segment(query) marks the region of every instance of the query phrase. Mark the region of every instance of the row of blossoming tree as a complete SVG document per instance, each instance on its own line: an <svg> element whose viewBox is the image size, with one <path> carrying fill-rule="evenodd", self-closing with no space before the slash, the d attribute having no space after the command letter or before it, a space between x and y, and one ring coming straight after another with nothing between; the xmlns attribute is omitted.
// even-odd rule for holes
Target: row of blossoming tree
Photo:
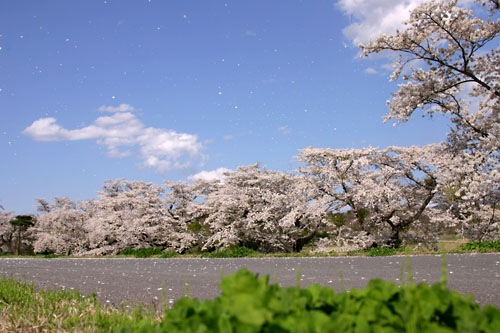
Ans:
<svg viewBox="0 0 500 333"><path fill-rule="evenodd" d="M35 225L24 231L26 246L32 246L35 252L79 255L88 254L115 254L129 248L158 247L170 251L211 251L236 246L244 246L263 252L281 251L285 252L300 251L305 245L317 249L355 249L379 246L399 247L405 243L434 245L443 232L454 232L473 240L500 240L499 204L500 200L500 148L499 96L500 55L496 38L500 34L499 1L477 1L476 12L458 6L456 1L429 1L414 9L404 29L392 35L383 35L366 45L361 45L362 56L383 52L392 52L400 56L395 62L392 80L399 82L398 90L388 102L387 120L409 121L418 109L425 115L443 114L451 120L447 142L425 146L351 149L305 148L297 157L303 167L288 173L266 169L256 165L244 166L226 174L223 181L170 182L160 185L138 181L117 180L107 181L96 200L75 202L67 198L55 198L53 204L40 199ZM21 235L9 213L0 212L1 248L4 253Z"/></svg>

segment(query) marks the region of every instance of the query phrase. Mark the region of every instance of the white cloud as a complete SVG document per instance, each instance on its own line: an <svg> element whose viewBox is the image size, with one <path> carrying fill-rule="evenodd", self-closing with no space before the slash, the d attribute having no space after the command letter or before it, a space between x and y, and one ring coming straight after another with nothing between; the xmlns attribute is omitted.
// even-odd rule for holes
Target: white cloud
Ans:
<svg viewBox="0 0 500 333"><path fill-rule="evenodd" d="M408 19L410 11L426 0L379 0L375 1L357 0L339 0L337 4L344 14L349 15L355 21L343 30L344 35L351 40L356 47L361 43L366 43L370 40L374 39L379 35L383 33L394 33L396 29L402 27L402 22Z"/></svg>
<svg viewBox="0 0 500 333"><path fill-rule="evenodd" d="M232 170L225 168L218 168L218 169L210 171L202 171L194 175L188 177L189 179L194 181L199 180L207 180L205 181L220 180L222 183L225 177L224 173L231 172Z"/></svg>
<svg viewBox="0 0 500 333"><path fill-rule="evenodd" d="M121 104L117 107L109 106L102 106L97 110L104 112L113 112L111 113L118 112L123 112L134 111L134 107L130 106L132 105L125 104Z"/></svg>
<svg viewBox="0 0 500 333"><path fill-rule="evenodd" d="M42 118L32 123L32 125L27 128L23 131L24 134L29 135L33 137L38 141L54 141L65 140L69 132L56 124L56 119L51 117L48 118Z"/></svg>
<svg viewBox="0 0 500 333"><path fill-rule="evenodd" d="M231 140L235 138L231 135L224 135L223 138L225 140Z"/></svg>
<svg viewBox="0 0 500 333"><path fill-rule="evenodd" d="M98 143L107 146L109 157L122 157L132 155L131 150L123 150L124 147L139 146L139 157L142 161L144 166L154 168L160 171L188 168L193 160L205 158L202 153L203 145L198 139L196 135L184 133L178 133L174 131L151 127L147 127L133 114L124 110L134 108L126 104L115 108L115 113L109 116L99 117L89 126L78 129L69 130L58 125L55 118L42 118L35 121L23 131L23 134L30 136L37 141L61 141L94 140ZM114 108L102 106L100 109L110 112Z"/></svg>

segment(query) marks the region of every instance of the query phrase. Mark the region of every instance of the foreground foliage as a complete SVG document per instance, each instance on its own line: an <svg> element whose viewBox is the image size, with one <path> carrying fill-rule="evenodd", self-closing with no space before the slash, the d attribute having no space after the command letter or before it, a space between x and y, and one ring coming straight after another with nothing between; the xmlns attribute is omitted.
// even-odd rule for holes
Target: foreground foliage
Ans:
<svg viewBox="0 0 500 333"><path fill-rule="evenodd" d="M443 283L430 286L424 283L416 285L411 283L400 288L396 284L378 279L371 281L364 290L353 289L348 292L335 293L332 289L315 285L302 289L297 287L283 288L276 284L268 284L269 276L259 278L248 270L243 269L236 274L224 277L220 285L222 295L214 300L200 302L195 299L183 298L176 303L172 310L168 311L158 327L169 332L357 332L370 331L399 332L403 331L478 332L495 332L500 326L500 310L492 306L487 306L482 310L468 298L462 297L459 293L449 291ZM144 329L153 331L156 325L146 325Z"/></svg>
<svg viewBox="0 0 500 333"><path fill-rule="evenodd" d="M481 308L473 302L471 296L464 297L447 289L444 281L431 286L424 283L400 286L378 279L370 281L366 288L337 293L331 288L312 285L304 289L299 286L285 288L276 283L269 285L269 276L259 277L246 269L241 269L238 273L224 277L220 283L221 297L201 302L196 299L185 297L177 301L171 310L165 307L163 317L149 308L138 306L131 309L116 309L101 305L94 297L86 298L76 292L35 290L34 286L4 278L0 279L0 330L11 331L78 331L153 332L402 332L496 332L500 326L500 310L492 305Z"/></svg>

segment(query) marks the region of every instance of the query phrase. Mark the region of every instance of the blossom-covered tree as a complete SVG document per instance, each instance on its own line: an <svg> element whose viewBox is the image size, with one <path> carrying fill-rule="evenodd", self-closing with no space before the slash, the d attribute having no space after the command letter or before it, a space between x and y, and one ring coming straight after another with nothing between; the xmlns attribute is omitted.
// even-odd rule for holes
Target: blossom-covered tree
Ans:
<svg viewBox="0 0 500 333"><path fill-rule="evenodd" d="M89 217L90 212L88 208L92 205L88 202L83 202L77 203L68 198L55 197L53 205L42 199L36 199L39 203L37 210L41 213L37 218L33 231L35 238L33 245L35 253L51 253L67 255L72 255L81 253L88 250L88 242L85 224Z"/></svg>
<svg viewBox="0 0 500 333"><path fill-rule="evenodd" d="M347 213L355 217L350 229L359 230L358 238L362 237L361 247L380 246L400 247L404 239L414 241L431 241L437 234L426 229L438 227L424 223L424 212L429 213L428 206L438 193L439 171L439 153L441 148L438 144L422 147L389 147L383 150L373 148L353 149L335 149L307 148L302 150L297 159L307 164L301 171L314 179L317 189L325 201L327 210L332 214Z"/></svg>
<svg viewBox="0 0 500 333"><path fill-rule="evenodd" d="M116 254L127 248L160 247L166 247L168 239L168 226L165 220L166 213L162 203L163 188L155 184L138 181L127 181L123 179L108 180L99 194L99 198L93 202L93 213L85 223L86 232L87 230L90 251L85 254Z"/></svg>
<svg viewBox="0 0 500 333"><path fill-rule="evenodd" d="M0 206L0 253L14 253L13 248L15 240L15 229L13 225L9 223L14 217L12 212L7 212L3 211L3 206Z"/></svg>
<svg viewBox="0 0 500 333"><path fill-rule="evenodd" d="M198 180L193 183L165 181L166 192L167 192L164 202L171 224L174 229L171 235L171 243L170 247L176 251L181 253L193 248L199 250L203 247L207 238L211 236L210 230L208 225L205 221L207 217L207 211L204 207L205 200L207 196L221 185L219 181Z"/></svg>
<svg viewBox="0 0 500 333"><path fill-rule="evenodd" d="M500 239L499 205L500 201L500 149L500 52L498 45L500 26L498 1L476 1L489 6L489 13L482 11L479 5L472 10L460 7L456 0L446 1L429 1L414 9L403 30L398 30L394 35L383 35L366 45L360 45L364 56L385 51L397 52L400 56L394 64L395 69L390 79L399 81L398 90L388 102L389 108L386 120L395 119L403 123L411 119L416 110L422 110L424 115L443 114L451 120L452 127L448 137L448 151L454 153L449 163L457 166L448 178L449 201L440 205L448 207L446 216L450 222L463 225L473 239Z"/></svg>
<svg viewBox="0 0 500 333"><path fill-rule="evenodd" d="M209 193L204 204L207 214L206 222L210 227L212 236L208 238L204 246L206 250L225 248L232 246L244 246L264 252L281 251L287 252L300 251L305 244L313 239L326 225L326 215L312 194L308 181L304 176L286 174L279 171L266 170L256 164L238 168L236 171L227 174L223 184L219 186L216 190Z"/></svg>
<svg viewBox="0 0 500 333"><path fill-rule="evenodd" d="M449 1L428 1L413 10L404 30L398 31L393 35L383 35L366 45L360 45L364 56L388 50L399 53L400 57L394 64L395 69L390 80L402 79L403 83L399 84L399 89L388 102L389 112L385 120L396 119L402 122L408 121L416 110L420 109L429 115L439 112L448 116L455 127L452 136L459 137L461 141L474 141L480 138L498 135L498 113L500 92L499 79L500 71L499 67L500 55L491 43L496 40L500 32L500 22L490 15L486 21L474 15L473 11L457 6L457 0ZM471 99L466 99L467 95L479 98L476 108L471 108ZM411 65L418 61L417 67Z"/></svg>
<svg viewBox="0 0 500 333"><path fill-rule="evenodd" d="M464 152L461 156L454 154L448 158L448 172L442 172L440 176L443 184L441 191L442 195L437 198L436 203L442 213L434 216L433 220L447 225L454 228L462 236L477 241L494 241L500 239L500 190L499 186L500 182L499 166L497 162L493 161L477 163L471 163L472 155Z"/></svg>
<svg viewBox="0 0 500 333"><path fill-rule="evenodd" d="M97 200L92 202L93 212L85 224L89 242L89 250L84 254L116 254L127 248L137 248L153 247L162 248L168 251L172 250L182 253L203 241L195 227L191 227L203 219L197 199L205 193L210 190L211 184L203 181L198 181L193 184L178 182L166 182L165 186L139 181L129 181L122 179L107 181Z"/></svg>

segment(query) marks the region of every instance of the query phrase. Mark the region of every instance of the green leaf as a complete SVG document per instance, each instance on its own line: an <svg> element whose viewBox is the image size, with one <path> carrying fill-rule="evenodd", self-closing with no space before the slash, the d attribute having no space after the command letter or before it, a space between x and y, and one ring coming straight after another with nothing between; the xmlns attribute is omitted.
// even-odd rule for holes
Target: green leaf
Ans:
<svg viewBox="0 0 500 333"><path fill-rule="evenodd" d="M231 313L241 322L250 325L261 327L264 323L272 318L272 314L263 306L261 300L257 298L250 294L237 294L232 297L231 308Z"/></svg>

